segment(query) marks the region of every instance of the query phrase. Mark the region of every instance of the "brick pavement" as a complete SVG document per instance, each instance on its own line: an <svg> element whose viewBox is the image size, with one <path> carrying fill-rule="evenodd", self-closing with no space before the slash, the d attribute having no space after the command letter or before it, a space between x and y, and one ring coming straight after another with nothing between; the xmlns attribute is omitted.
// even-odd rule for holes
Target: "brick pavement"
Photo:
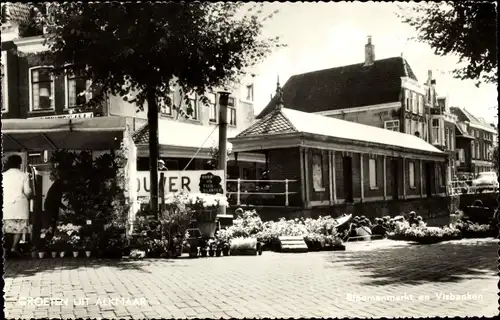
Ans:
<svg viewBox="0 0 500 320"><path fill-rule="evenodd" d="M5 285L5 317L38 318L42 317L83 318L184 318L339 317L354 316L363 317L492 316L498 313L497 243L492 240L473 240L448 242L427 246L382 240L366 243L348 243L346 252L325 252L294 254L284 254L268 252L256 257L249 256L169 260L115 261L109 260L75 259L14 260L6 262ZM450 295L465 295L458 299L451 300ZM49 298L63 298L50 302Z"/></svg>

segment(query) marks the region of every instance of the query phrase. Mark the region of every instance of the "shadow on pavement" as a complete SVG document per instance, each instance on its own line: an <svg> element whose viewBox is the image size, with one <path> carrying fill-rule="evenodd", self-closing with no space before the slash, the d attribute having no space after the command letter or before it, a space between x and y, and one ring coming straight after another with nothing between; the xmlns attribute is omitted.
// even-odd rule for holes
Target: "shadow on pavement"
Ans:
<svg viewBox="0 0 500 320"><path fill-rule="evenodd" d="M484 241L476 239L459 240L429 245L411 245L381 248L375 248L371 250L353 251L338 252L333 255L328 255L325 259L332 264L330 268L335 268L336 264L341 263L362 273L358 277L369 278L362 284L377 286L399 284L410 284L414 285L429 282L459 282L465 279L471 279L496 276L498 272L497 252L498 246L498 241L490 240Z"/></svg>
<svg viewBox="0 0 500 320"><path fill-rule="evenodd" d="M25 258L21 259L4 260L5 269L4 278L28 277L44 272L49 272L63 270L72 270L88 268L92 268L98 272L100 268L113 268L118 270L138 270L145 273L152 273L143 267L155 262L167 263L171 266L183 267L181 261L164 259L146 259L140 260L118 259L94 259L66 258L62 259L58 258L33 259Z"/></svg>

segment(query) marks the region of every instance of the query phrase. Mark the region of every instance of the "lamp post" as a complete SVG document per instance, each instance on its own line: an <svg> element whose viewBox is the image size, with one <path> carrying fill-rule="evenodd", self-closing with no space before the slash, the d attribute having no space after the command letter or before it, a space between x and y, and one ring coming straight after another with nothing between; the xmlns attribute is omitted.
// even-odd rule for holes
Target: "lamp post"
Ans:
<svg viewBox="0 0 500 320"><path fill-rule="evenodd" d="M227 109L230 92L226 91L219 91L219 129L218 168L219 170L223 170L223 179L225 183L227 174L227 113ZM226 214L226 207L221 207L221 214L224 215ZM223 187L223 195L226 195L227 182Z"/></svg>

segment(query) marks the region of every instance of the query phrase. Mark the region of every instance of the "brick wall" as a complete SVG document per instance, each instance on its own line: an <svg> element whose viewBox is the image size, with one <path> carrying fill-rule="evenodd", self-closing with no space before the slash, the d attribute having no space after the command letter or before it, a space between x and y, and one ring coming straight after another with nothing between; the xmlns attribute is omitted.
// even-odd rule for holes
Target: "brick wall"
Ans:
<svg viewBox="0 0 500 320"><path fill-rule="evenodd" d="M383 182L384 184L383 167L383 157L378 155L371 155L373 156L363 155L363 164L364 180L363 178L364 196L365 198L376 197L383 197L384 193L384 187ZM370 159L374 159L376 164L376 187L372 190L370 187L370 174L369 165Z"/></svg>
<svg viewBox="0 0 500 320"><path fill-rule="evenodd" d="M290 148L269 150L268 156L269 166L269 180L296 180L298 181L289 183L289 192L298 192L289 196L289 202L290 206L302 206L301 193L301 189L300 154L298 146L297 148ZM285 192L285 187L284 183L271 183L272 188L272 192L279 192L277 193ZM279 201L284 205L284 197L280 197Z"/></svg>

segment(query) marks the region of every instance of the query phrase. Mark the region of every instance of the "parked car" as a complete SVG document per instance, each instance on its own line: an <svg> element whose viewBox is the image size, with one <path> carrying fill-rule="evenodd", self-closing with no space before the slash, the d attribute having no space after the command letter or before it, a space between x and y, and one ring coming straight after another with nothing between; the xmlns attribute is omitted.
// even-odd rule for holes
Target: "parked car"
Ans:
<svg viewBox="0 0 500 320"><path fill-rule="evenodd" d="M498 178L496 172L482 172L478 174L477 178L472 181L472 185L476 191L477 192L481 192L487 190L491 190L496 191L499 187Z"/></svg>

